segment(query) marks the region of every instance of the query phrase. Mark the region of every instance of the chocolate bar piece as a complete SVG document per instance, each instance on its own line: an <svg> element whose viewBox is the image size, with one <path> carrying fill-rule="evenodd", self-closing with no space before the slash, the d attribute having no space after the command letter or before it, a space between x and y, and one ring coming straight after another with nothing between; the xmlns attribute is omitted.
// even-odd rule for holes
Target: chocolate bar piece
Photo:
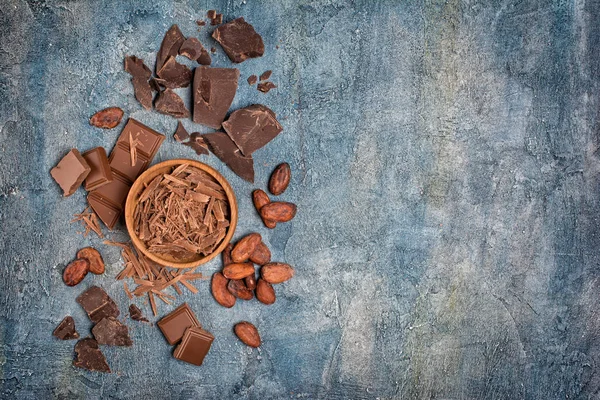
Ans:
<svg viewBox="0 0 600 400"><path fill-rule="evenodd" d="M215 29L212 35L215 40L220 44L232 62L239 63L249 58L261 57L264 53L264 44L261 36L254 30L253 26L245 21L243 17L240 17Z"/></svg>
<svg viewBox="0 0 600 400"><path fill-rule="evenodd" d="M100 350L97 341L91 338L84 338L76 343L75 348L76 357L73 363L74 366L92 371L103 372L111 372L104 356Z"/></svg>
<svg viewBox="0 0 600 400"><path fill-rule="evenodd" d="M65 340L76 339L80 337L77 331L76 331L74 319L70 316L66 316L57 327L53 332L53 336L57 337L58 339Z"/></svg>
<svg viewBox="0 0 600 400"><path fill-rule="evenodd" d="M142 59L140 59L135 56L129 56L125 58L125 71L131 74L132 78L131 80L134 87L134 94L136 98L144 108L150 110L152 107L152 90L148 81L151 76L151 71L144 63Z"/></svg>
<svg viewBox="0 0 600 400"><path fill-rule="evenodd" d="M205 330L199 328L191 327L186 330L181 342L176 348L173 354L175 358L195 365L200 366L209 350L214 339L214 336Z"/></svg>
<svg viewBox="0 0 600 400"><path fill-rule="evenodd" d="M160 71L164 64L170 56L176 57L181 46L185 40L184 36L176 24L167 31L165 35L161 44L159 52L157 53L156 62L156 72Z"/></svg>
<svg viewBox="0 0 600 400"><path fill-rule="evenodd" d="M129 305L129 313L132 320L145 322L149 322L149 320L143 316L141 309L134 304Z"/></svg>
<svg viewBox="0 0 600 400"><path fill-rule="evenodd" d="M240 150L227 134L223 132L215 132L217 133L206 134L202 135L203 139L207 142L211 151L232 170L232 171L245 180L254 183L254 173L252 156L245 157Z"/></svg>
<svg viewBox="0 0 600 400"><path fill-rule="evenodd" d="M140 123L136 119L130 118L124 128L109 158L109 163L113 177L113 181L90 192L88 196L88 202L94 211L109 229L113 229L122 212L127 195L131 186L137 177L149 166L165 138L165 136ZM135 138L136 144L135 149L134 166L131 161L130 138Z"/></svg>
<svg viewBox="0 0 600 400"><path fill-rule="evenodd" d="M188 37L185 41L181 46L179 50L179 54L197 62L202 65L211 65L211 58L209 54L198 39L193 37Z"/></svg>
<svg viewBox="0 0 600 400"><path fill-rule="evenodd" d="M157 73L158 76L166 88L181 88L189 86L192 79L192 71L186 66L177 62L174 56L170 56L163 65L161 69Z"/></svg>
<svg viewBox="0 0 600 400"><path fill-rule="evenodd" d="M96 148L89 150L82 155L90 167L91 169L84 183L85 190L91 191L100 187L108 183L112 182L113 178L105 149L102 147L96 147Z"/></svg>
<svg viewBox="0 0 600 400"><path fill-rule="evenodd" d="M92 329L92 333L98 344L101 344L115 346L131 346L133 342L129 336L128 330L127 326L123 324L113 317L107 317L98 322Z"/></svg>
<svg viewBox="0 0 600 400"><path fill-rule="evenodd" d="M158 112L178 118L188 118L190 115L190 113L185 106L183 100L175 92L170 89L165 89L164 91L160 92L157 99L155 103L155 108Z"/></svg>
<svg viewBox="0 0 600 400"><path fill-rule="evenodd" d="M241 151L243 155L248 156L265 145L279 134L283 129L277 120L274 112L269 108L260 104L256 104L235 111L230 115L229 119L222 124L225 131Z"/></svg>
<svg viewBox="0 0 600 400"><path fill-rule="evenodd" d="M86 312L91 321L97 323L103 319L109 317L118 317L120 313L116 304L103 289L97 286L92 286L80 295L78 296L76 300Z"/></svg>
<svg viewBox="0 0 600 400"><path fill-rule="evenodd" d="M52 177L59 185L63 191L65 197L72 195L87 177L91 170L85 159L81 155L77 149L71 149L50 172Z"/></svg>
<svg viewBox="0 0 600 400"><path fill-rule="evenodd" d="M236 93L240 73L238 69L216 68L212 68L201 66L195 69L193 88L193 121L216 129L220 127L232 103Z"/></svg>
<svg viewBox="0 0 600 400"><path fill-rule="evenodd" d="M196 327L200 328L201 326L192 310L190 308L187 303L183 303L182 305L160 320L157 324L169 344L173 345L180 341L188 327Z"/></svg>

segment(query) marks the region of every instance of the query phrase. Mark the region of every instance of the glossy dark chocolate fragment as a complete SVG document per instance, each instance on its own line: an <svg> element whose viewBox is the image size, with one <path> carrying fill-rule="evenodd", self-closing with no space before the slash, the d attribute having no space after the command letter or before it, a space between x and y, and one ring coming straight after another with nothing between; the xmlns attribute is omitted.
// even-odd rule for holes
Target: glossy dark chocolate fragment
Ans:
<svg viewBox="0 0 600 400"><path fill-rule="evenodd" d="M223 127L229 136L241 151L243 155L248 156L265 145L277 136L283 129L277 120L275 113L265 105L255 104L250 106L237 110L232 113L227 121L223 122Z"/></svg>
<svg viewBox="0 0 600 400"><path fill-rule="evenodd" d="M144 108L148 110L152 108L152 89L148 81L151 76L151 71L144 63L142 59L140 59L135 56L127 56L125 59L125 70L132 76L131 80L134 87L134 94L136 98Z"/></svg>
<svg viewBox="0 0 600 400"><path fill-rule="evenodd" d="M97 286L92 286L75 299L83 307L91 321L97 323L103 319L109 317L118 317L120 313L116 304L103 289Z"/></svg>
<svg viewBox="0 0 600 400"><path fill-rule="evenodd" d="M129 336L128 328L114 317L107 317L98 322L92 329L92 333L98 344L117 346L131 346L133 342Z"/></svg>
<svg viewBox="0 0 600 400"><path fill-rule="evenodd" d="M158 77L162 80L158 82L168 88L180 88L189 86L192 79L192 72L189 67L179 63L176 61L174 56L170 56L165 62L161 69L157 73Z"/></svg>
<svg viewBox="0 0 600 400"><path fill-rule="evenodd" d="M160 92L157 99L155 103L155 109L160 113L172 116L176 118L188 118L190 115L190 113L185 106L183 100L175 92L170 89L165 89L164 91Z"/></svg>
<svg viewBox="0 0 600 400"><path fill-rule="evenodd" d="M195 69L193 88L193 121L216 129L220 128L223 121L234 99L238 85L239 73L239 69L217 68L212 68L201 66Z"/></svg>
<svg viewBox="0 0 600 400"><path fill-rule="evenodd" d="M80 338L78 332L76 331L74 319L70 316L66 316L60 323L53 332L53 336L54 336L61 340L67 340Z"/></svg>
<svg viewBox="0 0 600 400"><path fill-rule="evenodd" d="M174 133L174 137L177 142L183 142L187 140L190 136L189 134L181 122L178 122L177 129L176 127L176 132Z"/></svg>
<svg viewBox="0 0 600 400"><path fill-rule="evenodd" d="M261 92L263 93L267 93L271 90L277 88L277 86L273 83L269 81L265 82L261 82L257 85L257 89Z"/></svg>
<svg viewBox="0 0 600 400"><path fill-rule="evenodd" d="M132 320L144 322L149 322L149 320L145 317L144 316L140 308L134 304L129 305L129 313Z"/></svg>
<svg viewBox="0 0 600 400"><path fill-rule="evenodd" d="M252 86L256 84L258 80L258 77L256 75L252 75L248 77L247 81L250 86Z"/></svg>
<svg viewBox="0 0 600 400"><path fill-rule="evenodd" d="M245 21L243 17L241 17L222 25L215 29L212 36L222 47L232 62L239 63L249 58L261 57L264 53L264 44L261 36L254 30L253 26Z"/></svg>
<svg viewBox="0 0 600 400"><path fill-rule="evenodd" d="M91 371L102 372L111 372L110 368L107 363L106 359L100 350L97 341L91 338L84 338L77 342L75 346L75 358L73 362L74 366Z"/></svg>
<svg viewBox="0 0 600 400"><path fill-rule="evenodd" d="M211 65L211 58L208 52L197 38L191 37L184 42L179 50L179 54L197 62L202 65Z"/></svg>
<svg viewBox="0 0 600 400"><path fill-rule="evenodd" d="M251 156L245 157L240 150L226 133L222 132L217 132L215 133L207 134L203 135L204 140L208 143L210 150L234 172L243 179L249 182L254 182L254 177L253 160Z"/></svg>
<svg viewBox="0 0 600 400"><path fill-rule="evenodd" d="M156 65L155 67L157 74L163 66L167 59L171 56L175 57L178 53L181 46L185 40L184 36L176 24L174 24L166 33L161 44L161 46L156 58Z"/></svg>
<svg viewBox="0 0 600 400"><path fill-rule="evenodd" d="M204 140L202 136L199 132L195 132L190 135L190 140L182 144L191 147L195 151L197 155L205 155L209 154L208 147L207 143Z"/></svg>

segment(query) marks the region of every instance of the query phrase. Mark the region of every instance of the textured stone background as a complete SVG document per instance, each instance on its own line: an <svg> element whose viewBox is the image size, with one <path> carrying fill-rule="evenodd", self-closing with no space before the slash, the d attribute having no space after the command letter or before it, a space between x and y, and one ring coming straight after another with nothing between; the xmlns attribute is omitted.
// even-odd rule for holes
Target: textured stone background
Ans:
<svg viewBox="0 0 600 400"><path fill-rule="evenodd" d="M595 0L463 1L294 1L37 1L1 0L0 15L0 375L1 398L304 398L583 399L600 397L599 234L599 172L600 1ZM50 332L65 314L72 314L84 336L91 326L74 298L89 284L104 286L124 311L129 304L120 284L112 279L122 266L117 249L102 245L98 238L83 238L68 220L85 207L84 190L64 199L48 172L69 148L112 147L120 130L102 131L88 126L89 115L106 106L120 105L129 115L170 136L177 121L143 109L135 100L121 60L130 53L152 62L165 31L176 22L187 36L198 34L194 21L212 7L224 12L226 21L242 15L265 37L266 56L240 64L243 79L272 68L278 89L265 96L242 82L233 109L259 101L275 109L286 130L256 156L257 185L243 183L213 156L202 159L225 173L239 196L241 217L237 236L258 229L277 258L297 267L295 279L277 287L278 301L270 308L251 301L227 310L215 304L204 281L198 295L185 295L206 328L217 336L211 352L200 369L175 360L157 328L129 321L135 343L132 348L104 348L114 374L91 373L71 367L74 342L55 341ZM251 205L250 194L255 187L264 187L271 168L283 160L290 161L295 177L284 199L299 203L297 219L270 232L263 228ZM108 264L106 276L90 276L76 289L63 286L61 270L81 246L98 245ZM232 335L232 325L243 318L256 323L265 342L259 350L249 350ZM168 138L155 161L193 156L191 150ZM214 66L231 65L219 48ZM205 267L207 274L219 269L218 261ZM122 226L111 237L126 240ZM211 47L205 27L199 37ZM173 308L160 304L161 315ZM190 131L202 128L186 121Z"/></svg>

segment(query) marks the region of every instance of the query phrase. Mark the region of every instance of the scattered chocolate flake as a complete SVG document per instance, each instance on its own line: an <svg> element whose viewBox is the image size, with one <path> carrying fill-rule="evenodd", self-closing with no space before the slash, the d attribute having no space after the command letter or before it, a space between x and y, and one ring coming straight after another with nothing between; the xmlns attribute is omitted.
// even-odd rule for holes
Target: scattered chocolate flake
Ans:
<svg viewBox="0 0 600 400"><path fill-rule="evenodd" d="M217 13L216 10L209 10L207 13L207 18L212 20L212 19L216 18Z"/></svg>
<svg viewBox="0 0 600 400"><path fill-rule="evenodd" d="M53 332L54 336L61 340L67 340L80 338L78 332L76 331L74 319L70 316L66 316L60 323L57 327Z"/></svg>
<svg viewBox="0 0 600 400"><path fill-rule="evenodd" d="M243 155L248 156L265 145L277 136L283 129L277 120L275 113L265 105L255 104L235 111L230 115L229 119L222 124L227 134L241 151Z"/></svg>
<svg viewBox="0 0 600 400"><path fill-rule="evenodd" d="M260 75L260 81L264 81L269 79L272 74L272 71L270 70L268 70L264 72Z"/></svg>
<svg viewBox="0 0 600 400"><path fill-rule="evenodd" d="M138 58L135 56L127 56L125 59L125 69L132 77L131 81L134 87L134 94L136 98L144 108L150 110L152 107L152 89L148 81L151 76L151 70L145 65L143 60Z"/></svg>
<svg viewBox="0 0 600 400"><path fill-rule="evenodd" d="M165 89L164 91L160 92L157 99L155 103L155 107L158 112L178 118L187 118L191 115L185 106L183 101L173 90L169 89Z"/></svg>
<svg viewBox="0 0 600 400"><path fill-rule="evenodd" d="M232 68L212 68L201 66L195 69L193 88L193 121L216 129L220 128L223 121L232 103L236 93L240 73L238 69Z"/></svg>
<svg viewBox="0 0 600 400"><path fill-rule="evenodd" d="M209 54L200 42L199 40L193 37L190 37L184 42L179 50L179 54L197 62L202 65L211 65L211 58Z"/></svg>
<svg viewBox="0 0 600 400"><path fill-rule="evenodd" d="M189 141L182 144L191 147L195 151L197 155L205 155L209 154L208 150L208 146L202 137L202 134L197 132L192 133Z"/></svg>
<svg viewBox="0 0 600 400"><path fill-rule="evenodd" d="M201 27L206 25L206 22L203 20L198 20L197 19L196 24Z"/></svg>
<svg viewBox="0 0 600 400"><path fill-rule="evenodd" d="M71 196L81 185L91 171L90 167L77 149L71 149L50 172L52 177L62 189L65 197Z"/></svg>
<svg viewBox="0 0 600 400"><path fill-rule="evenodd" d="M212 35L215 40L220 44L232 62L239 63L249 58L261 57L264 53L264 44L261 36L254 30L253 26L245 21L243 17L240 17L215 29Z"/></svg>
<svg viewBox="0 0 600 400"><path fill-rule="evenodd" d="M185 87L189 86L192 78L192 71L186 66L177 62L174 56L169 56L161 68L157 73L158 77L162 80L161 82L166 87L171 89Z"/></svg>
<svg viewBox="0 0 600 400"><path fill-rule="evenodd" d="M92 286L75 299L83 307L91 321L96 323L107 317L118 317L120 313L116 304L103 289L97 286Z"/></svg>
<svg viewBox="0 0 600 400"><path fill-rule="evenodd" d="M107 317L98 322L92 329L92 333L98 344L117 346L131 346L133 342L129 336L127 325L126 326L113 317Z"/></svg>
<svg viewBox="0 0 600 400"><path fill-rule="evenodd" d="M83 224L85 228L85 232L83 232L83 236L86 237L92 231L98 235L98 237L103 238L104 236L101 229L97 215L92 211L90 207L86 207L86 209L81 213L73 215L75 218L71 220L71 223L79 221Z"/></svg>
<svg viewBox="0 0 600 400"><path fill-rule="evenodd" d="M100 350L97 341L91 338L84 338L77 342L75 346L75 359L73 362L74 366L91 371L104 372L111 372L110 368L107 363L106 359Z"/></svg>
<svg viewBox="0 0 600 400"><path fill-rule="evenodd" d="M189 134L183 125L179 120L178 123L174 137L177 142L183 142L189 138L190 136Z"/></svg>
<svg viewBox="0 0 600 400"><path fill-rule="evenodd" d="M216 14L215 19L214 17L211 21L211 25L214 26L219 25L222 23L223 19L223 15L221 14Z"/></svg>
<svg viewBox="0 0 600 400"><path fill-rule="evenodd" d="M211 47L210 52L211 50L211 53L215 54L217 50L215 47Z"/></svg>
<svg viewBox="0 0 600 400"><path fill-rule="evenodd" d="M253 161L252 156L244 157L240 150L227 134L222 132L218 132L214 133L203 135L204 140L208 143L210 150L236 174L248 182L254 182L254 176Z"/></svg>
<svg viewBox="0 0 600 400"><path fill-rule="evenodd" d="M185 38L180 30L175 23L166 33L161 44L160 50L157 54L156 59L156 69L157 75L167 60L171 56L177 56L179 49L185 40Z"/></svg>
<svg viewBox="0 0 600 400"><path fill-rule="evenodd" d="M132 320L144 322L149 322L149 320L143 316L141 309L134 304L129 305L129 313Z"/></svg>
<svg viewBox="0 0 600 400"><path fill-rule="evenodd" d="M136 132L135 136L134 138L131 132L129 132L129 144L130 162L132 167L135 167L137 163L137 148L141 143L139 139L139 132Z"/></svg>
<svg viewBox="0 0 600 400"><path fill-rule="evenodd" d="M247 80L248 84L252 86L253 85L257 83L258 79L259 78L255 75L250 75Z"/></svg>
<svg viewBox="0 0 600 400"><path fill-rule="evenodd" d="M263 93L267 93L272 89L277 88L277 87L274 83L267 81L269 82L262 82L257 85L257 89L261 92Z"/></svg>

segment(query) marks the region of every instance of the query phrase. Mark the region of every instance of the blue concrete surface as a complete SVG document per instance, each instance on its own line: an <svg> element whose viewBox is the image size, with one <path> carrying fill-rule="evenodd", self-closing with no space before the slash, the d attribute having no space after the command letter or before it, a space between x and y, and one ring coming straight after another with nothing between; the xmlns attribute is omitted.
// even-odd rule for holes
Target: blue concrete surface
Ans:
<svg viewBox="0 0 600 400"><path fill-rule="evenodd" d="M3 0L0 12L0 398L239 399L300 398L349 399L591 399L600 397L600 294L599 175L600 3L596 0L464 1L453 0L389 1L348 0L214 1L39 1ZM240 199L240 222L236 237L255 230L262 234L276 258L296 266L295 279L277 287L278 302L269 307L251 301L227 310L214 303L206 281L199 283L200 293L182 296L196 311L202 324L217 337L202 368L175 361L157 328L128 320L134 341L133 348L103 348L114 374L91 373L71 367L74 343L55 340L50 333L65 314L72 314L82 335L89 334L90 324L74 298L92 283L104 287L125 312L129 302L115 276L122 267L118 249L103 246L97 237L83 238L69 221L86 204L83 189L65 200L48 172L71 146L84 150L98 145L111 149L121 129L102 131L88 125L89 115L106 106L121 106L128 115L170 136L177 120L140 108L121 62L130 53L152 63L165 31L176 22L186 35L198 35L207 47L215 46L205 26L199 34L194 21L213 8L223 12L226 21L242 15L265 37L266 56L240 64L242 79L233 109L260 101L274 109L286 130L275 141L255 154L257 183L253 186L235 176L213 156L202 159L226 175ZM282 160L291 163L294 178L283 198L299 204L296 220L270 231L262 227L249 198L254 187L265 187L269 171ZM89 276L79 287L68 288L61 281L61 271L80 247L97 245L108 263L105 276ZM257 324L264 342L258 351L245 347L232 334L232 324L243 319ZM244 83L245 78L271 68L277 89L265 95ZM190 149L167 139L155 161L194 156ZM213 65L231 65L220 48ZM220 267L216 260L202 269L209 274ZM110 237L126 240L122 225ZM210 131L185 120L188 130ZM161 316L174 308L160 304Z"/></svg>

